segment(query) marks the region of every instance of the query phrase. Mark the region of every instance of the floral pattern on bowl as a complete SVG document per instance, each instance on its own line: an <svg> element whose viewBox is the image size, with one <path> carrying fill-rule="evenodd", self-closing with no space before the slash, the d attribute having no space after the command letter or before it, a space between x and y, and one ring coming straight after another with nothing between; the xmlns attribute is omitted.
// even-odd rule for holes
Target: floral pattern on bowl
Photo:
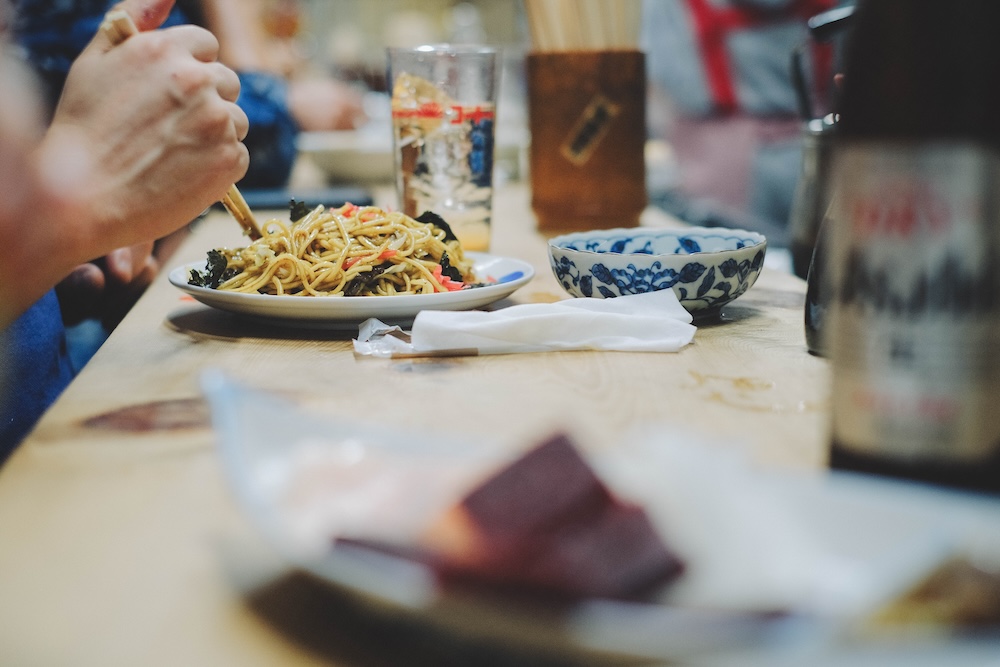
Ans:
<svg viewBox="0 0 1000 667"><path fill-rule="evenodd" d="M572 296L606 298L671 288L685 308L696 318L719 316L721 308L746 292L755 282L763 266L767 242L760 233L734 229L697 227L681 229L662 229L640 228L600 230L573 233L555 237L549 241L549 257L552 270L563 288Z"/></svg>

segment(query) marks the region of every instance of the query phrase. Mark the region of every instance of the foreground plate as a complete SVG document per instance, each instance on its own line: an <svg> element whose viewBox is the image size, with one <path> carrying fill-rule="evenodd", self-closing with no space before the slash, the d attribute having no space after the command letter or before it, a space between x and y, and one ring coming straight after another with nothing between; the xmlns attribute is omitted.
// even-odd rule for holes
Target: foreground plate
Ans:
<svg viewBox="0 0 1000 667"><path fill-rule="evenodd" d="M618 659L734 667L852 667L859 664L899 667L984 664L998 654L1000 638L948 642L947 633L901 634L895 643L865 634L863 619L951 555L966 554L991 570L1000 567L1000 500L839 473L818 475L763 470L670 424L630 434L618 445L590 458L600 477L618 494L645 507L661 535L686 558L690 570L663 594L643 603L592 599L554 610L496 596L445 589L423 565L332 546L335 536L412 541L429 522L449 508L471 481L498 467L511 453L485 439L473 447L432 432L396 431L378 422L347 423L235 382L215 372L206 372L201 381L211 408L222 465L244 512L280 555L316 580L458 635L577 657Z"/></svg>
<svg viewBox="0 0 1000 667"><path fill-rule="evenodd" d="M223 310L270 320L276 323L300 326L352 326L372 317L394 323L411 321L420 310L467 310L483 307L506 297L531 280L534 274L534 268L524 261L481 253L471 252L467 255L474 261L473 270L480 280L497 282L487 286L454 292L431 294L375 297L310 297L236 293L189 285L187 281L191 269L204 270L204 262L191 263L174 269L169 275L170 282L206 305Z"/></svg>

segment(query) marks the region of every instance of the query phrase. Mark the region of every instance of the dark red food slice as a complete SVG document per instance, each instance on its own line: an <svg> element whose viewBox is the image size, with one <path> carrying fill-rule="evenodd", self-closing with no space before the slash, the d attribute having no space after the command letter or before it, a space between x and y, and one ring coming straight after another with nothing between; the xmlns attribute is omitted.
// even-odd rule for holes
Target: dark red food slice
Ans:
<svg viewBox="0 0 1000 667"><path fill-rule="evenodd" d="M566 596L637 597L678 577L683 569L682 561L665 546L643 508L620 501L602 483L566 436L556 435L483 482L434 525L424 544L416 548L352 541L354 547L372 548L428 563L446 580L500 585L508 589L544 591Z"/></svg>

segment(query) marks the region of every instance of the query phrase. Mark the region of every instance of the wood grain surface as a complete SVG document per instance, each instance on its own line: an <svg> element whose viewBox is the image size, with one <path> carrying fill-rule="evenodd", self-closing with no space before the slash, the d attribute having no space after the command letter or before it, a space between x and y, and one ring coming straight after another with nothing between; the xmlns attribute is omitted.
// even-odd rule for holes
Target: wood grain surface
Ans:
<svg viewBox="0 0 1000 667"><path fill-rule="evenodd" d="M355 357L349 332L295 330L250 321L197 304L160 276L0 473L0 664L100 665L526 664L517 647L484 646L414 625L413 620L364 609L364 601L304 584L263 544L235 504L219 470L209 418L199 390L199 376L206 368L219 368L250 385L280 393L334 418L366 416L390 426L454 436L475 447L489 436L518 449L536 443L554 430L566 430L586 449L614 448L638 423L697 433L726 447L738 448L765 464L818 470L826 464L827 364L806 352L802 324L804 282L788 274L765 269L755 287L724 310L721 321L701 325L691 346L675 354L571 352L421 360L391 360ZM537 276L505 303L543 302L566 298L549 268L544 240L536 231L526 188L512 185L496 193L492 253L531 261ZM242 244L239 227L221 210L199 220L170 265L197 260L212 246ZM643 224L673 224L652 209L644 214ZM530 662L559 664L567 659L534 655Z"/></svg>

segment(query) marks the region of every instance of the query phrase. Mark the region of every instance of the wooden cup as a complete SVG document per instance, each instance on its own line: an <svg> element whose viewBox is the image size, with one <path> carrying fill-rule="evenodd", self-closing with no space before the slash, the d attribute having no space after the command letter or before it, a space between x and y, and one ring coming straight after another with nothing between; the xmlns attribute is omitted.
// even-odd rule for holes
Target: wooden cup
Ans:
<svg viewBox="0 0 1000 667"><path fill-rule="evenodd" d="M541 232L554 234L578 230L635 226L648 201L646 186L644 152L646 136L646 80L645 53L635 50L529 53L526 62L531 140L529 165L533 207Z"/></svg>

